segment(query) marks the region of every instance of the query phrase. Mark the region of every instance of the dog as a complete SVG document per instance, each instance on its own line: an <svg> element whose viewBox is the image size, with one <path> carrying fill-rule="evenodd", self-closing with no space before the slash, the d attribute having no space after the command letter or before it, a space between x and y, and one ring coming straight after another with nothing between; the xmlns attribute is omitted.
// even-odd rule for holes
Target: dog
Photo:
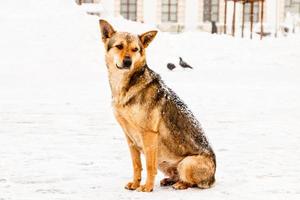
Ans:
<svg viewBox="0 0 300 200"><path fill-rule="evenodd" d="M200 124L186 105L173 91L164 84L159 75L152 70L147 66L145 50L157 34L157 31L151 31L138 35L125 32L117 32L106 20L99 20L103 44L105 48L105 57L112 97L112 105L116 119L124 131L132 159L133 171L133 180L125 186L126 189L147 192L153 191L155 181L155 177L159 168L167 177L160 181L161 186L172 185L174 189L186 189L190 187L209 188L215 183L216 162L216 158L212 148L209 143ZM141 160L141 152L145 155L147 174L145 184L140 184L142 167Z"/></svg>

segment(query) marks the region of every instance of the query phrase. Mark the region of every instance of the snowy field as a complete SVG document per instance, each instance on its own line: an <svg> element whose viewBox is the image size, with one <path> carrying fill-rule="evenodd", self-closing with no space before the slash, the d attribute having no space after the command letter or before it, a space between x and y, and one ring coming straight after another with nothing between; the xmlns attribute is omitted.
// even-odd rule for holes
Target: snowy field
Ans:
<svg viewBox="0 0 300 200"><path fill-rule="evenodd" d="M294 35L284 38L267 38L263 41L233 38L229 36L212 35L204 33L184 33L179 35L164 33L160 33L148 49L148 60L149 66L159 72L164 80L187 103L204 127L217 156L217 173L215 186L209 190L192 189L176 191L169 187L163 188L159 186L159 180L164 177L158 173L154 192L148 194L125 190L124 185L132 178L131 160L124 136L112 113L110 103L110 93L104 59L104 53L100 38L97 18L85 15L71 0L54 0L50 1L31 0L27 1L0 1L0 200L48 200L145 199L270 199L300 199L300 35ZM138 33L148 30L147 26L110 18L109 21L120 30L129 30ZM185 70L178 68L170 72L166 67L166 63L173 62L178 65L178 56L182 56L187 62L193 66L195 70Z"/></svg>

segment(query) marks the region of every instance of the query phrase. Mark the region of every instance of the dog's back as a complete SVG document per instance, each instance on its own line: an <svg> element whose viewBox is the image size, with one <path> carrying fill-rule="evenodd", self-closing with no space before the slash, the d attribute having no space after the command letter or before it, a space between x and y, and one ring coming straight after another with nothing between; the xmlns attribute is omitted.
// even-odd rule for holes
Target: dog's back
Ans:
<svg viewBox="0 0 300 200"><path fill-rule="evenodd" d="M180 145L181 147L184 146L186 148L172 149L180 155L193 155L205 152L214 156L214 153L209 143L199 122L188 108L187 106L178 96L173 90L167 87L158 74L146 66L145 67L145 73L149 73L150 75L148 78L144 77L139 79L141 81L147 79L151 79L151 80L145 89L140 91L142 92L136 95L140 97L150 96L153 98L144 99L140 99L139 103L143 103L147 102L147 105L152 105L152 109L156 106L160 107L161 116L164 126L168 129L170 137L166 138L165 144L171 146L169 147ZM136 84L140 84L137 81ZM151 90L149 88L155 88Z"/></svg>

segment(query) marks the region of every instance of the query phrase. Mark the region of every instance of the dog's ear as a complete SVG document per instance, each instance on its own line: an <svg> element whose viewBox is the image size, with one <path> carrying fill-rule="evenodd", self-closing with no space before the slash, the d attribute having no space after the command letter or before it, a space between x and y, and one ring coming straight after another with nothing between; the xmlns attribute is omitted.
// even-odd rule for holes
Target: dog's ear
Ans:
<svg viewBox="0 0 300 200"><path fill-rule="evenodd" d="M103 43L104 41L105 43L107 39L111 37L112 37L112 35L116 32L113 28L107 21L103 20L99 20L100 28L102 36Z"/></svg>
<svg viewBox="0 0 300 200"><path fill-rule="evenodd" d="M157 32L158 31L153 30L155 31L151 31L141 34L140 36L139 34L139 39L140 39L144 47L146 48L154 38L156 36Z"/></svg>

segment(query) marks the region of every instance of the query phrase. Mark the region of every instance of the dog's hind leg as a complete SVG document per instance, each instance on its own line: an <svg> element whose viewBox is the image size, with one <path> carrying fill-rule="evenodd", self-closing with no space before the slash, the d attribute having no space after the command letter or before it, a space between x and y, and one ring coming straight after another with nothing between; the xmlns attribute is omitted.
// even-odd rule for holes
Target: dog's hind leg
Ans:
<svg viewBox="0 0 300 200"><path fill-rule="evenodd" d="M174 184L172 188L179 189L185 189L189 187L196 186L203 189L209 188L212 186L215 181L215 173L216 167L213 159L212 156L204 154L200 154L200 155L189 156L185 158L179 163L177 168L179 176L180 181Z"/></svg>
<svg viewBox="0 0 300 200"><path fill-rule="evenodd" d="M160 182L160 186L169 186L175 184L178 180L179 179L175 179L173 178L169 177L167 178L163 178Z"/></svg>
<svg viewBox="0 0 300 200"><path fill-rule="evenodd" d="M172 185L178 181L179 179L177 169L177 165L173 166L172 165L170 166L167 162L164 162L160 163L158 167L159 167L160 171L162 171L167 178L162 179L160 182L160 186L168 186Z"/></svg>

